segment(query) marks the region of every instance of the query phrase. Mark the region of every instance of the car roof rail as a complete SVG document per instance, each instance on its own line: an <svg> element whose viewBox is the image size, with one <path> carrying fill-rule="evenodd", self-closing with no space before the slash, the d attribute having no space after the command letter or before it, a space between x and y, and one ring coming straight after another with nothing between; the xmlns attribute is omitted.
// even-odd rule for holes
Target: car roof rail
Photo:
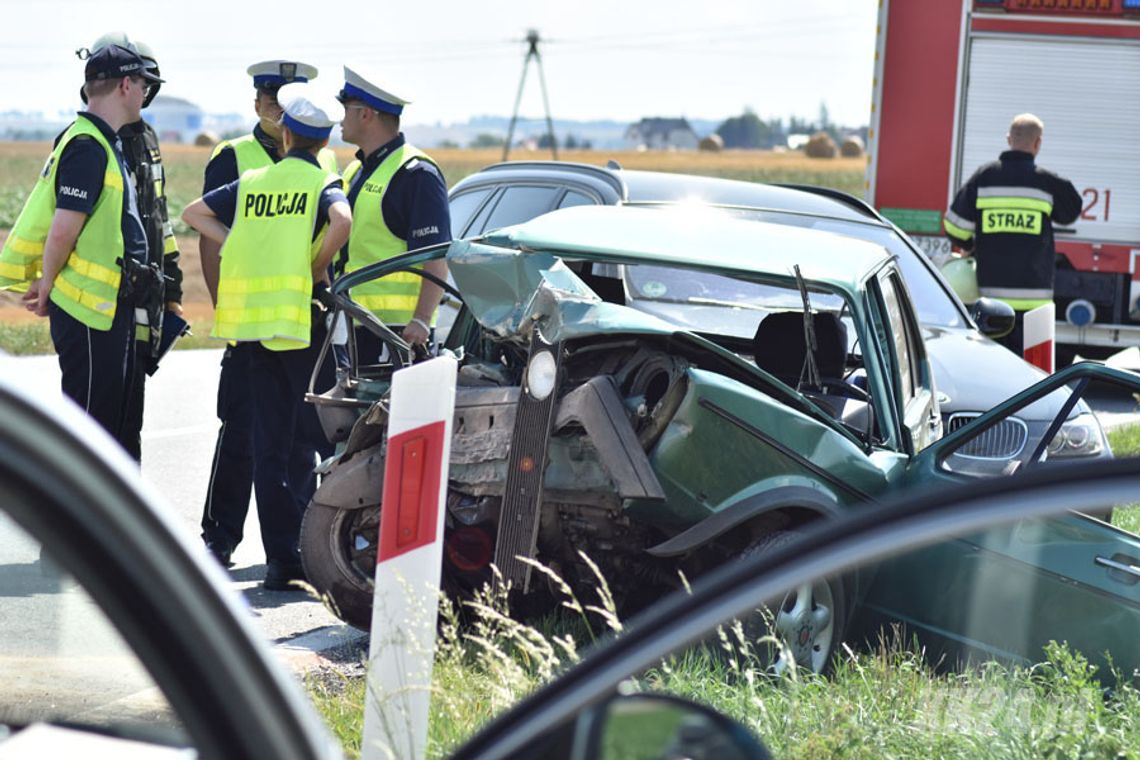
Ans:
<svg viewBox="0 0 1140 760"><path fill-rule="evenodd" d="M584 175L603 181L613 189L624 202L628 197L628 190L624 181L620 176L613 172L621 167L611 160L606 167L574 162L543 160L528 161L524 160L503 162L492 164L481 169L479 173L518 170L537 169L549 171L553 170Z"/></svg>
<svg viewBox="0 0 1140 760"><path fill-rule="evenodd" d="M826 187L794 183L770 183L776 186L807 192L817 195L827 197L840 202L872 217L880 222L887 223L886 219L872 206L863 200L846 192Z"/></svg>

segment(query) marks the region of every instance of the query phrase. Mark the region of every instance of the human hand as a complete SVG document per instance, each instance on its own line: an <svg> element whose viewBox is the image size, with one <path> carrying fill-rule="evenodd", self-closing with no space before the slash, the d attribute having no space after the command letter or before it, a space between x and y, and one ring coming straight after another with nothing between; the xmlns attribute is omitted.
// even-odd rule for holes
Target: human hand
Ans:
<svg viewBox="0 0 1140 760"><path fill-rule="evenodd" d="M417 345L426 346L429 336L429 331L424 322L414 319L405 326L402 332L401 336L405 341L411 345Z"/></svg>
<svg viewBox="0 0 1140 760"><path fill-rule="evenodd" d="M180 317L184 316L183 315L183 309L180 302L174 301L166 301L166 310Z"/></svg>
<svg viewBox="0 0 1140 760"><path fill-rule="evenodd" d="M27 292L23 295L22 300L27 310L41 317L46 317L48 314L48 302L53 283L41 278L31 283Z"/></svg>

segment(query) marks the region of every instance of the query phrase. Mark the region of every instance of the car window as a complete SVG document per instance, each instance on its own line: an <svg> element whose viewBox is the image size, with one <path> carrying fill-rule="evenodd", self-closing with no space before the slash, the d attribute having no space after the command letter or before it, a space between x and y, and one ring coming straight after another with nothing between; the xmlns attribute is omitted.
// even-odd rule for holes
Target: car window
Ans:
<svg viewBox="0 0 1140 760"><path fill-rule="evenodd" d="M565 195L558 204L558 208L566 208L576 206L593 205L598 202L591 197L573 190L568 190Z"/></svg>
<svg viewBox="0 0 1140 760"><path fill-rule="evenodd" d="M905 317L903 312L904 306L903 296L899 294L899 287L896 276L883 278L882 285L883 300L891 333L890 338L897 356L899 387L901 391L903 404L907 404L916 394L918 374L917 359L912 348Z"/></svg>
<svg viewBox="0 0 1140 760"><path fill-rule="evenodd" d="M562 192L562 188L556 187L528 186L513 186L505 189L490 213L489 217L479 230L472 229L469 234L479 234L486 231L521 223L553 209L557 195Z"/></svg>
<svg viewBox="0 0 1140 760"><path fill-rule="evenodd" d="M178 719L151 676L85 588L82 581L63 572L49 550L12 520L7 511L13 499L24 498L0 483L0 629L0 656L3 662L3 687L0 691L0 742L6 726L15 729L34 724L64 724L105 734L183 745L189 740Z"/></svg>
<svg viewBox="0 0 1140 760"><path fill-rule="evenodd" d="M912 297L919 321L924 325L947 327L962 327L966 324L961 311L954 299L933 273L929 262L924 260L924 256L909 245L892 229L882 226L801 214L750 209L733 211L737 215L762 221L817 229L839 233L878 244L898 256L900 268Z"/></svg>
<svg viewBox="0 0 1140 760"><path fill-rule="evenodd" d="M483 201L490 195L492 188L484 188L458 194L450 199L449 205L452 230L456 237L463 237L475 212Z"/></svg>
<svg viewBox="0 0 1140 760"><path fill-rule="evenodd" d="M792 309L802 311L804 302L797 290L709 273L650 265L627 265L624 270L629 295L628 304L634 308L654 314L685 328L695 331L751 339L761 318L767 313ZM836 312L843 309L843 299L835 294L812 291L811 298L812 308Z"/></svg>

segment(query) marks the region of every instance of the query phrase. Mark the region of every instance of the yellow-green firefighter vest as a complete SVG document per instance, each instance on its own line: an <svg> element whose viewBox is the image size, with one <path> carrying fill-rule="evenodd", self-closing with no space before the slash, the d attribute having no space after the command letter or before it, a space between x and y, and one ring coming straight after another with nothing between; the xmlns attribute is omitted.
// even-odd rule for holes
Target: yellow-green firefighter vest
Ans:
<svg viewBox="0 0 1140 760"><path fill-rule="evenodd" d="M234 222L221 250L217 305L212 337L237 341L261 341L268 349L281 350L306 348L310 343L312 274L311 267L324 236L325 229L314 240L313 235L320 195L324 188L339 180L338 176L299 158L286 158L275 164L243 173L239 182Z"/></svg>
<svg viewBox="0 0 1140 760"><path fill-rule="evenodd" d="M417 159L434 163L425 153L410 145L406 144L391 152L369 176L362 178L362 184L353 204L353 226L348 245L348 257L345 269L347 273L406 252L406 241L393 233L384 222L382 206L384 196L392 178L400 168ZM391 324L406 324L411 320L418 300L422 278L410 272L401 272L354 287L351 292L352 299L372 312L382 321ZM355 161L346 168L344 175L346 188L350 187L353 177L361 168L360 161Z"/></svg>
<svg viewBox="0 0 1140 760"><path fill-rule="evenodd" d="M215 148L211 156L211 160L226 148L231 148L234 152L239 176L251 169L263 168L274 164L273 158L267 153L254 134L248 134L232 140L220 142ZM330 149L324 148L319 151L317 158L319 163L324 170L334 173L338 171L335 153Z"/></svg>
<svg viewBox="0 0 1140 760"><path fill-rule="evenodd" d="M56 176L60 157L69 142L82 135L92 137L105 149L107 161L102 190L76 241L75 246L57 277L50 295L52 301L71 316L93 329L109 330L115 316L122 269L117 260L123 255L122 217L124 181L118 158L110 144L96 125L81 114L64 134L51 154L0 253L0 288L26 291L29 283L41 276L44 245L56 210Z"/></svg>

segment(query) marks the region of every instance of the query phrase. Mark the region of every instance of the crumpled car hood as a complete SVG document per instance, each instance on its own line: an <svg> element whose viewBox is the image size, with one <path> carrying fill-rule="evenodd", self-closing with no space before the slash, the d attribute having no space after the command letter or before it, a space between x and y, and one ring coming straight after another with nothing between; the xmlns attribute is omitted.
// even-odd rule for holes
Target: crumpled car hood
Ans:
<svg viewBox="0 0 1140 760"><path fill-rule="evenodd" d="M546 340L555 342L593 334L620 333L647 333L668 335L679 331L676 326L650 315L622 306L602 301L561 259L548 253L519 251L468 241L457 241L449 248L447 259L450 272L472 314L482 326L501 337L528 337L534 324L539 323Z"/></svg>

